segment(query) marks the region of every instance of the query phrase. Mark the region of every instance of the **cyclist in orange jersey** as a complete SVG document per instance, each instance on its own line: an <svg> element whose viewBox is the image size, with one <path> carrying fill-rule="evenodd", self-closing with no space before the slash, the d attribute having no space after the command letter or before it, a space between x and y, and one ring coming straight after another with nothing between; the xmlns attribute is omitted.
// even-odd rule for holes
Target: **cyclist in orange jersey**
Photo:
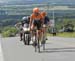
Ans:
<svg viewBox="0 0 75 61"><path fill-rule="evenodd" d="M30 22L30 26L32 30L35 26L36 26L39 31L41 27L41 26L43 23L43 17L41 15L39 8L34 8L33 11L32 15L31 13Z"/></svg>
<svg viewBox="0 0 75 61"><path fill-rule="evenodd" d="M33 12L30 17L30 29L33 30L34 30L35 26L37 29L37 33L38 39L40 37L41 39L42 35L42 31L41 33L43 22L43 17L41 15L39 8L35 8L34 7Z"/></svg>

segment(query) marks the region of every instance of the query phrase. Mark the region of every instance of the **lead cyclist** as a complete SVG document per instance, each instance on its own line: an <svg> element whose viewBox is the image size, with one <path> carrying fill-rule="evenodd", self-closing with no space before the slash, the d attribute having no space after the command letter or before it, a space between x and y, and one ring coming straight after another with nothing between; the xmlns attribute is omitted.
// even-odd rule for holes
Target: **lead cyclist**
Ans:
<svg viewBox="0 0 75 61"><path fill-rule="evenodd" d="M32 32L36 26L36 29L37 27L36 32L37 38L41 39L42 35L42 27L43 21L43 17L41 16L40 9L36 7L37 8L33 8L33 12L30 17L30 27L32 35L34 33Z"/></svg>

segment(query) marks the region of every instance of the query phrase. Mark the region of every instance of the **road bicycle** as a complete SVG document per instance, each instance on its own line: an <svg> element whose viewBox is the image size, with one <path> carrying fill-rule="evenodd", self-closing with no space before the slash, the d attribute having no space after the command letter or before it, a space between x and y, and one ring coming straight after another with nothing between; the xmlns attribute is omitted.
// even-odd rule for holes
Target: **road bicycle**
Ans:
<svg viewBox="0 0 75 61"><path fill-rule="evenodd" d="M28 25L26 24L24 24L23 31L23 41L25 45L29 45L30 43L31 38L30 29Z"/></svg>
<svg viewBox="0 0 75 61"><path fill-rule="evenodd" d="M37 52L37 49L40 54L41 50L40 48L43 47L43 50L45 50L45 45L46 41L45 36L43 33L41 39L38 37L37 36L38 32L37 34L37 30L33 31L34 33L34 37L35 41L34 42L35 52ZM41 42L41 46L40 44Z"/></svg>

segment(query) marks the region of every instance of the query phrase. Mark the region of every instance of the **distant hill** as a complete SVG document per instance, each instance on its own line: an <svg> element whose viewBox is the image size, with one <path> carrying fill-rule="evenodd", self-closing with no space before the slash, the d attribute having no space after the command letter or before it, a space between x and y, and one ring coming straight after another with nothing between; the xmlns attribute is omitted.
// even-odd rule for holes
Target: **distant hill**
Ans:
<svg viewBox="0 0 75 61"><path fill-rule="evenodd" d="M40 3L38 4L46 3L53 4L51 3L56 3L58 5L75 5L75 0L4 0L0 2L0 5L11 5L9 4L14 5L19 5L32 4L37 4Z"/></svg>

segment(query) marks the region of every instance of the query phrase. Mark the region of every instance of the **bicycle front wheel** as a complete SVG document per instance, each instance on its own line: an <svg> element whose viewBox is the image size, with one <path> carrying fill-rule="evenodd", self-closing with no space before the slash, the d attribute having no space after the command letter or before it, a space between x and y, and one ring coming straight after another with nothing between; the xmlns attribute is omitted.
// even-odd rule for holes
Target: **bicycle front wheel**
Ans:
<svg viewBox="0 0 75 61"><path fill-rule="evenodd" d="M40 54L40 43L39 39L37 40L38 44L38 51Z"/></svg>

